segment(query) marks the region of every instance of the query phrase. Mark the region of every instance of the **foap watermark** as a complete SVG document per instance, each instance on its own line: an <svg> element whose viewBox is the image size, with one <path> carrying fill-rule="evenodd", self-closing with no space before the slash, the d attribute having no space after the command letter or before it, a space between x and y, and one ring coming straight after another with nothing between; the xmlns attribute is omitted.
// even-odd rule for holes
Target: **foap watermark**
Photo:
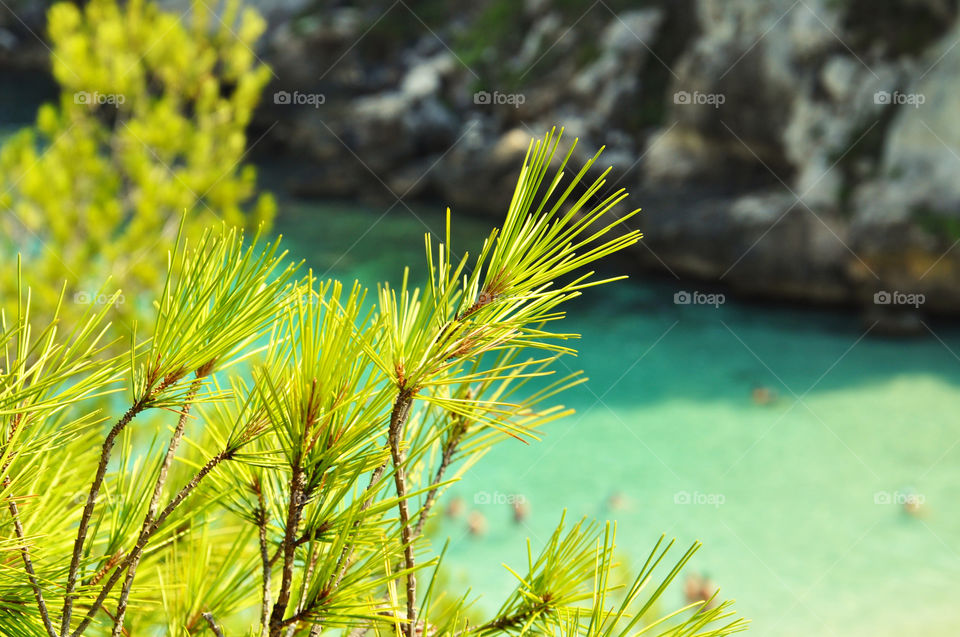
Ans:
<svg viewBox="0 0 960 637"><path fill-rule="evenodd" d="M708 305L718 307L725 303L725 295L721 293L706 293L695 291L682 291L675 292L673 299L676 305Z"/></svg>
<svg viewBox="0 0 960 637"><path fill-rule="evenodd" d="M299 106L306 105L318 108L325 103L325 94L319 93L304 93L297 91L291 92L282 90L274 93L273 99L275 104L282 105L292 105Z"/></svg>
<svg viewBox="0 0 960 637"><path fill-rule="evenodd" d="M903 93L897 90L892 92L880 90L874 94L874 103L878 105L902 105L911 106L918 108L925 103L926 99L925 95L921 93Z"/></svg>
<svg viewBox="0 0 960 637"><path fill-rule="evenodd" d="M910 306L918 308L925 303L925 295L918 293L907 293L896 291L879 291L874 294L874 303L877 305L887 305Z"/></svg>
<svg viewBox="0 0 960 637"><path fill-rule="evenodd" d="M116 106L124 104L126 100L125 95L121 94L107 93L101 93L97 91L90 92L86 91L79 91L74 93L74 100L75 104L99 105L112 105Z"/></svg>
<svg viewBox="0 0 960 637"><path fill-rule="evenodd" d="M122 305L125 301L125 297L121 293L111 294L97 294L86 291L78 291L73 294L74 303L82 305Z"/></svg>
<svg viewBox="0 0 960 637"><path fill-rule="evenodd" d="M687 91L679 91L674 94L673 99L674 103L678 105L709 105L718 108L725 103L726 99L724 94L720 93L705 93L698 91L689 92Z"/></svg>
<svg viewBox="0 0 960 637"><path fill-rule="evenodd" d="M673 498L674 504L681 505L700 505L711 506L718 508L725 503L725 495L718 493L702 493L698 491L691 492L683 490L674 494Z"/></svg>
<svg viewBox="0 0 960 637"><path fill-rule="evenodd" d="M475 309L478 307L487 305L499 301L517 298L513 295L502 293L494 293L487 291L483 291L478 293L475 299L473 306Z"/></svg>
<svg viewBox="0 0 960 637"><path fill-rule="evenodd" d="M526 99L524 94L520 93L502 93L498 91L491 92L485 91L479 91L473 94L474 104L481 105L510 105L516 108L525 103Z"/></svg>
<svg viewBox="0 0 960 637"><path fill-rule="evenodd" d="M474 496L474 504L479 505L521 505L526 504L527 500L523 494L504 493L497 491L492 492L484 491L479 491Z"/></svg>
<svg viewBox="0 0 960 637"><path fill-rule="evenodd" d="M925 503L926 499L925 495L913 492L901 491L879 491L874 494L874 504L881 505L891 505L919 507Z"/></svg>

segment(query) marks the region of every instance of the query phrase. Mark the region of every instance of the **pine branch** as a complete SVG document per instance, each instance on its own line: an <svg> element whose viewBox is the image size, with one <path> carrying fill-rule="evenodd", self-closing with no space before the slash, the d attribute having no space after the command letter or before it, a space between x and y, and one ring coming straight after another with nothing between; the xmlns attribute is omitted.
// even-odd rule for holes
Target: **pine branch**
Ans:
<svg viewBox="0 0 960 637"><path fill-rule="evenodd" d="M298 455L293 464L290 485L290 498L284 538L282 546L284 559L280 590L270 618L270 637L278 637L283 626L283 619L290 598L293 576L297 534L302 511L301 500L304 494L305 482L305 472L301 465L301 460Z"/></svg>
<svg viewBox="0 0 960 637"><path fill-rule="evenodd" d="M298 604L294 614L298 616L303 614L305 604L306 590L320 557L319 552L313 550L306 569L301 581L301 587ZM299 621L288 626L284 637L293 637L295 631L296 631ZM320 624L314 624L315 627Z"/></svg>
<svg viewBox="0 0 960 637"><path fill-rule="evenodd" d="M62 612L61 634L65 635L69 633L73 606L74 594L78 577L80 563L88 531L89 525L100 490L105 477L112 450L117 437L122 431L133 419L137 415L146 409L149 403L149 394L145 394L142 398L135 402L111 429L103 443L97 470L89 492L87 500L82 513L75 542L66 584L64 604Z"/></svg>
<svg viewBox="0 0 960 637"><path fill-rule="evenodd" d="M295 541L295 545L298 547L311 541L319 539L323 533L329 530L330 526L329 521L325 521L319 525L302 533ZM281 545L275 551L272 557L268 557L267 561L268 565L272 567L283 554L283 546ZM302 509L309 497L303 499ZM363 507L363 511L367 507Z"/></svg>
<svg viewBox="0 0 960 637"><path fill-rule="evenodd" d="M269 518L261 487L257 490L259 508L257 519L259 546L262 565L262 599L260 621L260 637L267 637L269 629L269 619L271 607L271 562L268 552L267 526Z"/></svg>
<svg viewBox="0 0 960 637"><path fill-rule="evenodd" d="M426 499L418 517L417 523L413 531L413 536L418 537L421 533L437 496L446 471L452 461L454 455L459 444L469 427L467 420L461 415L455 415L456 421L451 430L445 445L441 460L436 472Z"/></svg>
<svg viewBox="0 0 960 637"><path fill-rule="evenodd" d="M516 629L528 624L531 620L542 615L549 614L552 610L550 595L546 594L542 596L541 600L510 615L506 615L495 619L470 631L480 635L501 633L512 629Z"/></svg>
<svg viewBox="0 0 960 637"><path fill-rule="evenodd" d="M202 616L206 621L215 635L217 637L224 637L223 632L217 624L213 615L209 612L203 612Z"/></svg>
<svg viewBox="0 0 960 637"><path fill-rule="evenodd" d="M142 533L148 529L153 523L156 515L169 470L175 457L178 446L183 436L186 421L193 401L202 383L203 376L199 370L197 376L192 383L188 391L175 429L168 446L167 452L160 470L142 527ZM122 632L128 600L140 559L137 557L131 561L126 571L126 575L118 602L112 637L119 637Z"/></svg>
<svg viewBox="0 0 960 637"><path fill-rule="evenodd" d="M15 533L20 543L20 551L25 570L37 604L45 629L50 637L58 637L52 624L41 587L40 587L26 541L25 534L20 518L18 508L12 496L8 496L9 500L8 509L13 520ZM5 489L10 487L9 477L5 476L3 480L3 485Z"/></svg>
<svg viewBox="0 0 960 637"><path fill-rule="evenodd" d="M446 471L450 464L458 446L469 428L466 418L461 415L455 415L456 420L446 441L440 463L437 469L425 502L419 514L417 523L412 532L412 539L419 537L428 518L431 509L439 493L439 486L442 481ZM365 625L354 629L349 633L349 637L360 637L371 629ZM398 565L398 570L403 565Z"/></svg>
<svg viewBox="0 0 960 637"><path fill-rule="evenodd" d="M142 532L134 547L125 559L121 561L103 586L99 594L84 619L70 635L74 637L80 637L92 621L121 576L132 561L140 558L150 538L176 509L197 487L207 475L223 461L229 459L235 453L235 449L225 449L209 460L177 494L160 513L155 521L149 528Z"/></svg>
<svg viewBox="0 0 960 637"><path fill-rule="evenodd" d="M353 543L346 543L343 547L333 572L333 576L326 590L332 590L338 587L344 576L351 560L355 547ZM292 617L285 621L284 625L296 624L315 610L315 599L311 603L300 609ZM386 468L386 464L382 464L371 473L371 478L365 490L367 492L371 491L380 480ZM366 511L371 505L373 501L372 495L365 499L361 505L360 512ZM318 623L311 626L310 637L316 637L322 629L322 625ZM360 521L356 520L353 524L354 530L359 526Z"/></svg>
<svg viewBox="0 0 960 637"><path fill-rule="evenodd" d="M400 440L403 428L409 415L410 408L413 401L414 392L404 388L397 397L391 417L388 438L394 470L394 478L398 502L399 519L405 566L408 571L406 578L407 616L407 637L416 637L416 579L414 558L413 535L409 520L403 453L400 447Z"/></svg>
<svg viewBox="0 0 960 637"><path fill-rule="evenodd" d="M345 574L353 555L354 547L352 543L345 544L338 559L337 567L335 569L336 577L332 584L331 588L336 588L340 583ZM370 481L364 491L370 492L380 481L386 468L385 462L372 472ZM373 502L373 496L369 495L361 505L360 512L364 512L370 507ZM359 525L361 520L357 519L353 524L355 530Z"/></svg>

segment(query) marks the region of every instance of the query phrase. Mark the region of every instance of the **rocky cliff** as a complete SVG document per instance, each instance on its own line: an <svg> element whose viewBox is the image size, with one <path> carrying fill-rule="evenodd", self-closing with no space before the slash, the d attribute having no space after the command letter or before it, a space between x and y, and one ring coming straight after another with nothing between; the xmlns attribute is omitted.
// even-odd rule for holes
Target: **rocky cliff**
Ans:
<svg viewBox="0 0 960 637"><path fill-rule="evenodd" d="M308 195L357 197L385 202L438 197L460 211L503 214L529 137L559 123L581 140L582 153L606 144L611 187L627 187L645 211L637 223L647 236L636 252L637 266L722 283L746 295L857 305L883 321L893 312L960 314L960 31L955 0L643 0L477 0L463 7L439 1L259 1L272 26L258 54L274 67L275 80L258 115L258 146L296 157L299 167L289 173L291 189Z"/></svg>

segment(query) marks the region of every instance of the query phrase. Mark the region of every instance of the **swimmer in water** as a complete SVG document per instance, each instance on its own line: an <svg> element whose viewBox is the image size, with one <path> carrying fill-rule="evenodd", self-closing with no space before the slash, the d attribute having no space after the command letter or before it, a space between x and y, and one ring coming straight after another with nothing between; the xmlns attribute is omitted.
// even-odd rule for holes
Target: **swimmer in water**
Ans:
<svg viewBox="0 0 960 637"><path fill-rule="evenodd" d="M716 602L715 596L718 591L718 587L708 576L704 576L702 580L700 594L700 600L706 603L701 608L701 610L707 610L715 606Z"/></svg>
<svg viewBox="0 0 960 637"><path fill-rule="evenodd" d="M752 390L751 395L753 402L758 405L766 406L776 402L778 397L775 391L767 387L760 385L755 385Z"/></svg>
<svg viewBox="0 0 960 637"><path fill-rule="evenodd" d="M617 491L610 495L607 501L607 506L610 511L618 511L624 509L626 505L626 498L623 493Z"/></svg>
<svg viewBox="0 0 960 637"><path fill-rule="evenodd" d="M457 518L463 513L464 507L464 501L461 497L457 496L450 501L446 509L445 513L447 517L452 519Z"/></svg>
<svg viewBox="0 0 960 637"><path fill-rule="evenodd" d="M714 595L717 590L716 584L707 576L701 575L698 573L692 573L688 575L684 585L684 592L688 603L705 602L700 610L705 610L714 606L715 602Z"/></svg>
<svg viewBox="0 0 960 637"><path fill-rule="evenodd" d="M513 516L515 524L521 524L525 521L529 514L529 507L525 499L521 498L515 499L512 504Z"/></svg>
<svg viewBox="0 0 960 637"><path fill-rule="evenodd" d="M487 530L487 521L484 515L478 511L472 511L468 517L467 523L469 534L476 537L485 535Z"/></svg>
<svg viewBox="0 0 960 637"><path fill-rule="evenodd" d="M902 509L904 513L912 517L921 517L926 514L925 498L922 494L918 494L913 488L907 487L904 491L902 498Z"/></svg>
<svg viewBox="0 0 960 637"><path fill-rule="evenodd" d="M702 577L697 573L689 573L684 584L684 591L685 597L688 603L692 603L700 601L700 593L702 586Z"/></svg>

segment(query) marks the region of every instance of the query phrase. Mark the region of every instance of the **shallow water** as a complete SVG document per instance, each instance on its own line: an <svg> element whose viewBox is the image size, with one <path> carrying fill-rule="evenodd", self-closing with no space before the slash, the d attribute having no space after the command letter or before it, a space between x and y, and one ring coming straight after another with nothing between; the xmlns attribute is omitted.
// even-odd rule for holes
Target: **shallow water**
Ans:
<svg viewBox="0 0 960 637"><path fill-rule="evenodd" d="M960 376L960 332L934 325L938 337L891 341L866 335L856 317L830 312L748 306L732 301L718 307L673 304L677 289L696 290L696 285L647 282L640 277L588 292L571 310L562 330L582 333L580 357L566 362L591 378L563 398L578 413L547 427L545 439L530 445L503 443L450 491L487 518L490 531L480 539L468 536L464 518L442 521L434 541L451 540L447 565L454 584L483 595L478 605L494 610L514 583L501 563L523 566L527 536L537 551L566 507L568 519L583 516L618 520L618 553L629 563L641 563L660 534L678 538L675 558L695 539L705 543L687 570L707 573L753 622L750 635L954 635L960 633L960 609L953 592L960 573ZM443 210L394 208L390 213L339 203L284 204L277 228L288 236L285 246L321 274L360 280L370 286L383 279L398 281L404 264L422 265L425 226L440 233ZM489 226L480 220L457 218L454 250L477 249ZM924 516L908 517L895 502L909 493L924 500ZM508 498L524 497L532 512L524 524L514 525ZM755 386L770 388L779 398L761 407L750 398ZM667 607L683 604L680 581L666 596Z"/></svg>

